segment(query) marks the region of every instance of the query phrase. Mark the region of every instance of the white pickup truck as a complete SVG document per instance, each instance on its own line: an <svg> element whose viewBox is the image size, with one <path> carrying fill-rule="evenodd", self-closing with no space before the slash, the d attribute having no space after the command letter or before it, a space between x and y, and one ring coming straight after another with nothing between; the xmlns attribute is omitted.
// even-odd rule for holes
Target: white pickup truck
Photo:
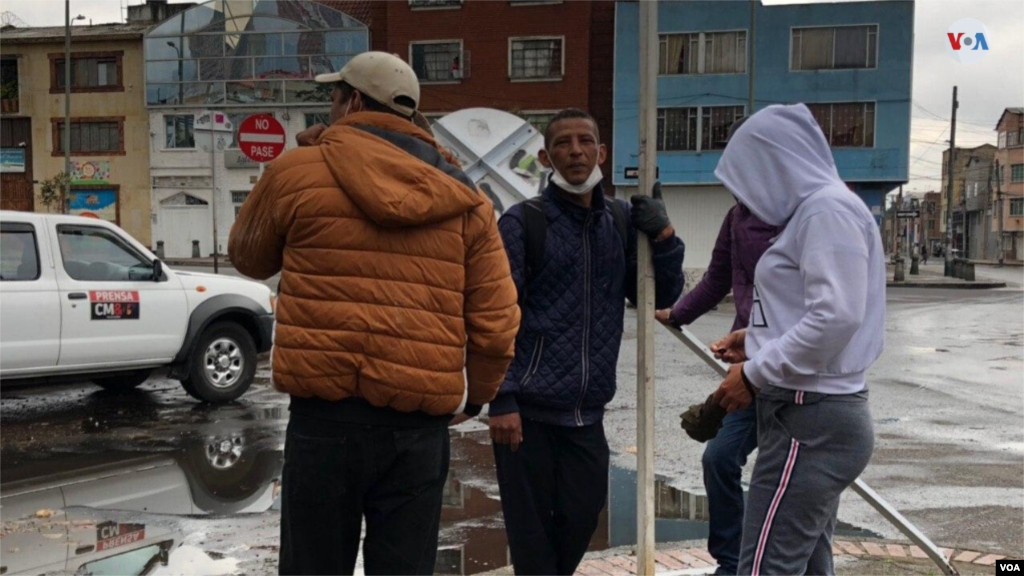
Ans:
<svg viewBox="0 0 1024 576"><path fill-rule="evenodd" d="M92 218L0 211L0 382L4 386L24 382L75 381L87 380L110 390L129 390L142 384L156 368L168 368L170 377L179 380L190 395L205 402L227 402L237 399L250 387L255 375L258 354L270 350L274 323L272 293L265 285L239 278L172 270L116 225Z"/></svg>

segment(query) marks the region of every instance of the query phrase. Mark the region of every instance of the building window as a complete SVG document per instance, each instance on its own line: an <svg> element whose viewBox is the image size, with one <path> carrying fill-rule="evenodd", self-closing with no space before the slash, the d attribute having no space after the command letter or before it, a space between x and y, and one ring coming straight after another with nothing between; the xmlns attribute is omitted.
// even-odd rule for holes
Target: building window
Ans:
<svg viewBox="0 0 1024 576"><path fill-rule="evenodd" d="M686 74L732 74L745 72L746 54L746 31L733 31L731 32L709 32L674 34L665 34L660 36L659 54L659 74L665 75Z"/></svg>
<svg viewBox="0 0 1024 576"><path fill-rule="evenodd" d="M1011 182L1024 182L1024 164L1012 164L1011 167Z"/></svg>
<svg viewBox="0 0 1024 576"><path fill-rule="evenodd" d="M742 118L744 113L744 106L725 106L721 107L702 107L701 150L721 150L725 148L728 132L734 122Z"/></svg>
<svg viewBox="0 0 1024 576"><path fill-rule="evenodd" d="M524 119L530 123L540 134L544 134L550 121L555 115L558 112L525 112L523 115Z"/></svg>
<svg viewBox="0 0 1024 576"><path fill-rule="evenodd" d="M871 102L857 103L808 103L808 107L820 126L831 147L874 147L875 119L875 104Z"/></svg>
<svg viewBox="0 0 1024 576"><path fill-rule="evenodd" d="M195 149L194 130L194 115L178 115L180 116L165 115L166 137L165 148L172 149Z"/></svg>
<svg viewBox="0 0 1024 576"><path fill-rule="evenodd" d="M509 38L509 45L510 56L509 61L509 75L512 80L550 80L561 79L564 74L564 38Z"/></svg>
<svg viewBox="0 0 1024 576"><path fill-rule="evenodd" d="M658 110L657 125L657 150L662 151L697 151L697 132L698 108L694 107L686 108L662 108Z"/></svg>
<svg viewBox="0 0 1024 576"><path fill-rule="evenodd" d="M726 32L704 33L704 73L711 74L745 73L746 49L746 31L738 32Z"/></svg>
<svg viewBox="0 0 1024 576"><path fill-rule="evenodd" d="M926 223L926 229L929 230L934 230L935 226L935 221L933 220L927 220Z"/></svg>
<svg viewBox="0 0 1024 576"><path fill-rule="evenodd" d="M1023 143L1021 139L1022 135L1022 131L1019 130L1015 132L1013 131L1006 132L1005 145L1000 147L1011 147L1020 145Z"/></svg>
<svg viewBox="0 0 1024 576"><path fill-rule="evenodd" d="M123 52L72 53L71 86L71 92L90 92L123 91L122 76L122 58ZM50 54L51 70L51 93L60 93L64 91L65 73L65 62L62 54Z"/></svg>
<svg viewBox="0 0 1024 576"><path fill-rule="evenodd" d="M792 29L791 47L791 70L818 70L872 68L876 67L878 30L878 25L860 26L797 28Z"/></svg>
<svg viewBox="0 0 1024 576"><path fill-rule="evenodd" d="M729 129L735 121L743 117L744 110L743 106L705 106L696 107L662 108L658 110L657 125L657 142L659 151L696 151L724 149Z"/></svg>
<svg viewBox="0 0 1024 576"><path fill-rule="evenodd" d="M460 8L462 5L462 0L409 0L409 6L413 9L445 9Z"/></svg>
<svg viewBox="0 0 1024 576"><path fill-rule="evenodd" d="M700 33L689 33L687 34L666 34L660 36L659 51L659 74L664 75L689 74L699 74Z"/></svg>
<svg viewBox="0 0 1024 576"><path fill-rule="evenodd" d="M458 40L446 41L416 42L410 43L410 61L418 79L422 82L447 82L458 81L463 77L462 70L462 42Z"/></svg>
<svg viewBox="0 0 1024 576"><path fill-rule="evenodd" d="M173 16L146 33L144 41L146 105L153 106L213 107L217 108L300 105L319 110L330 102L331 85L315 83L315 75L339 70L357 54L367 50L369 34L366 25L321 2L217 2L202 3Z"/></svg>
<svg viewBox="0 0 1024 576"><path fill-rule="evenodd" d="M316 112L314 113L305 113L305 128L309 128L316 125L321 124L328 126L330 125L330 112Z"/></svg>
<svg viewBox="0 0 1024 576"><path fill-rule="evenodd" d="M1010 216L1020 216L1024 215L1024 198L1010 199Z"/></svg>
<svg viewBox="0 0 1024 576"><path fill-rule="evenodd" d="M232 204L234 205L234 213L236 220L244 203L248 197L251 191L246 191L231 191Z"/></svg>
<svg viewBox="0 0 1024 576"><path fill-rule="evenodd" d="M14 57L5 57L0 60L0 105L2 105L2 113L15 113L19 112L19 90L18 67L18 59Z"/></svg>
<svg viewBox="0 0 1024 576"><path fill-rule="evenodd" d="M125 154L123 136L123 117L111 118L72 119L70 137L70 150L72 154L87 155L121 155ZM64 126L63 119L53 119L53 156L63 155L63 146Z"/></svg>

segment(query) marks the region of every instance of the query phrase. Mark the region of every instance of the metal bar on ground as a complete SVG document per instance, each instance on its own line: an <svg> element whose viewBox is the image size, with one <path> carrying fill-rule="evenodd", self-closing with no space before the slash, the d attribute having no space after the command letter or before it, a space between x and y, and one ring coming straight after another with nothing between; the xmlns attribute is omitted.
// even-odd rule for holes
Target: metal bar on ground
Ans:
<svg viewBox="0 0 1024 576"><path fill-rule="evenodd" d="M655 297L651 242L641 236L638 240L638 300L637 304L638 326L637 349L637 434L638 458L637 485L637 575L655 575L655 479L654 429L655 408L654 317ZM657 0L640 2L639 43L640 77L639 96L639 194L650 195L656 178L657 155L656 144L657 82L659 48Z"/></svg>
<svg viewBox="0 0 1024 576"><path fill-rule="evenodd" d="M861 497L895 527L923 551L940 569L945 575L956 576L960 574L935 544L863 481L858 478L850 488ZM721 376L725 376L730 366L717 358L708 347L685 328L677 329L665 325L668 331L674 335L687 347Z"/></svg>

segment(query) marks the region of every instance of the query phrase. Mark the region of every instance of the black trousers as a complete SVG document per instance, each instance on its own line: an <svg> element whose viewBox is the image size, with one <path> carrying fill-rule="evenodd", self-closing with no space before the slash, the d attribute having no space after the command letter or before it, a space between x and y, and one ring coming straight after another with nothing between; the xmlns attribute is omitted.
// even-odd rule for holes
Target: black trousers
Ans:
<svg viewBox="0 0 1024 576"><path fill-rule="evenodd" d="M600 513L607 500L609 451L601 422L585 427L562 427L523 419L523 442L514 453L508 445L494 444L494 451L503 511L513 565L517 575L572 575L583 557L596 527Z"/></svg>
<svg viewBox="0 0 1024 576"><path fill-rule="evenodd" d="M365 574L432 574L435 566L443 490L449 466L450 447L447 427L411 428L367 426L318 419L293 412L287 429L282 487L280 574L352 574L358 553L362 522L365 517L366 531L363 553Z"/></svg>

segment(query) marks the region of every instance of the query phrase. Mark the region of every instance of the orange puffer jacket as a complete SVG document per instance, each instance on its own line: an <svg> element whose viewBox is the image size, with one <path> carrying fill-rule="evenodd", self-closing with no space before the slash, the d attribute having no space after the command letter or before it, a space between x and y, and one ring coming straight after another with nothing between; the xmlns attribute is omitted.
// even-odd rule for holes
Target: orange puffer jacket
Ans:
<svg viewBox="0 0 1024 576"><path fill-rule="evenodd" d="M230 234L229 252L233 265L246 276L265 280L281 270L273 358L275 388L295 396L335 400L359 396L375 406L440 415L456 412L468 385L468 403L482 405L494 398L512 357L519 320L516 291L492 206L429 135L409 122L389 114L362 112L347 116L324 131L317 145L288 151L269 166L243 206Z"/></svg>

